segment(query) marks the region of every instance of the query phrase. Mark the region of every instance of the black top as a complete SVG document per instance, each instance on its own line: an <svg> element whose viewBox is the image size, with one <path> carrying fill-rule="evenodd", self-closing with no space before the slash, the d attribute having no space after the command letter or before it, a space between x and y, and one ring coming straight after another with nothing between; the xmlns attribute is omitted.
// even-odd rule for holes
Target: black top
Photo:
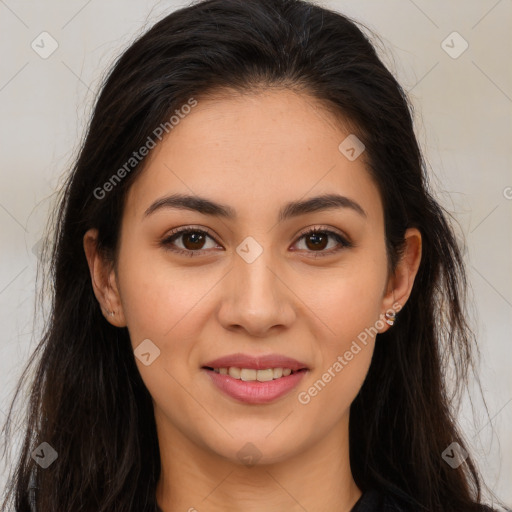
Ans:
<svg viewBox="0 0 512 512"><path fill-rule="evenodd" d="M414 508L401 503L389 495L384 495L378 491L374 490L369 490L363 493L350 512L415 512ZM481 510L488 512L496 512L496 509L492 509L485 505L481 505ZM503 509L508 512L512 512L508 509Z"/></svg>
<svg viewBox="0 0 512 512"><path fill-rule="evenodd" d="M375 490L369 490L363 493L350 512L409 512L397 503L389 497L383 495L379 492Z"/></svg>
<svg viewBox="0 0 512 512"><path fill-rule="evenodd" d="M388 495L384 495L376 490L368 490L363 493L350 512L417 512L412 509L401 504L393 498ZM483 507L483 510L493 512L493 509ZM162 512L162 511L157 505L157 511Z"/></svg>
<svg viewBox="0 0 512 512"><path fill-rule="evenodd" d="M401 507L393 500L384 496L376 490L370 490L363 493L350 512L411 512L411 511ZM162 512L162 510L157 505L157 512Z"/></svg>

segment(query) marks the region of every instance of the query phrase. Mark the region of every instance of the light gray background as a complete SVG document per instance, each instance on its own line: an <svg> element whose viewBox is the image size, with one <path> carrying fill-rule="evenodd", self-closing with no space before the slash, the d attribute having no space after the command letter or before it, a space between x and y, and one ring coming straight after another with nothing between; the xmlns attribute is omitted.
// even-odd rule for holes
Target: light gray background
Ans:
<svg viewBox="0 0 512 512"><path fill-rule="evenodd" d="M436 177L433 181L440 200L457 218L467 244L466 256L472 289L471 316L478 334L481 354L481 381L490 414L490 423L475 387L471 387L458 417L490 488L512 505L512 382L510 365L512 352L512 234L511 111L512 99L511 52L512 6L510 0L397 0L331 1L322 3L359 20L380 35L386 48L381 55L409 93L416 109L415 119L418 137ZM100 0L44 1L0 0L0 108L1 177L0 200L0 326L0 422L4 419L16 381L37 339L38 329L32 326L37 258L32 249L41 238L53 194L76 154L102 75L116 56L139 34L184 2ZM455 30L470 46L456 59L444 51L442 42ZM45 30L59 43L56 51L44 60L31 47L32 40L42 46L39 35ZM463 43L456 35L445 42L457 53ZM475 403L476 417L470 412L469 398Z"/></svg>

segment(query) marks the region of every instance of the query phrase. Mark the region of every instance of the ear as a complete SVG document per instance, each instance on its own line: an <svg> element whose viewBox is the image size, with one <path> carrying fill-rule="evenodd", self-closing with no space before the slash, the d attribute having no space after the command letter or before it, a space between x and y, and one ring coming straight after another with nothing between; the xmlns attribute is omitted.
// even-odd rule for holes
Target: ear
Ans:
<svg viewBox="0 0 512 512"><path fill-rule="evenodd" d="M97 229L89 229L83 237L83 245L89 268L93 290L95 295L108 322L117 327L126 327L126 322L120 298L114 266L98 249L97 239L98 235ZM115 314L111 315L112 311Z"/></svg>
<svg viewBox="0 0 512 512"><path fill-rule="evenodd" d="M415 228L408 228L404 236L405 240L403 252L394 272L389 277L385 294L383 298L383 315L388 311L393 311L398 315L410 296L415 278L417 274L421 260L422 244L422 239L420 231ZM390 326L384 321L384 327L378 332L385 332Z"/></svg>

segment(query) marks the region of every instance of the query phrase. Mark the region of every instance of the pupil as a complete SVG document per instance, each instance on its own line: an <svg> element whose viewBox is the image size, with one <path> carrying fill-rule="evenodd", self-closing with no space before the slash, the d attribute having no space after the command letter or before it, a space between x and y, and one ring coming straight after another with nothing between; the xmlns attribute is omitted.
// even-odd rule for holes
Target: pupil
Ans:
<svg viewBox="0 0 512 512"><path fill-rule="evenodd" d="M316 233L309 236L309 240L314 240L313 244L313 248L319 248L323 249L326 245L326 241L327 237L325 235L321 234L316 234ZM323 239L323 243L322 244L321 240L319 244L319 239Z"/></svg>
<svg viewBox="0 0 512 512"><path fill-rule="evenodd" d="M195 246L198 244L200 245L202 241L203 235L198 233L187 233L189 234L185 234L185 240L189 239L193 239L191 243L192 243L193 247L190 248L201 248ZM187 243L183 245L187 246ZM191 247L186 247L189 248Z"/></svg>

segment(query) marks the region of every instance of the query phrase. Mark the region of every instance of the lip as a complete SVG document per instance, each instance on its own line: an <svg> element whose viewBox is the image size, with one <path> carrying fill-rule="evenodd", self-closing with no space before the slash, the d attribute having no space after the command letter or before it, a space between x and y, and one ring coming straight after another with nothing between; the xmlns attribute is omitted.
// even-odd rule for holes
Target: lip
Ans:
<svg viewBox="0 0 512 512"><path fill-rule="evenodd" d="M285 395L295 388L309 370L306 364L291 358L277 354L272 354L260 356L253 356L241 353L237 353L210 361L202 367L202 371L206 372L213 383L219 390L238 401L249 404L266 404L272 402ZM265 382L255 381L243 381L224 374L215 373L212 368L228 368L230 367L246 368L258 370L272 368L289 368L294 372L287 376Z"/></svg>
<svg viewBox="0 0 512 512"><path fill-rule="evenodd" d="M274 401L287 394L298 385L308 370L301 370L284 377L265 382L253 381L243 381L232 377L228 375L220 374L203 367L202 371L207 373L215 386L221 391L238 401L248 404L266 404Z"/></svg>
<svg viewBox="0 0 512 512"><path fill-rule="evenodd" d="M225 368L234 367L261 370L259 369L278 368L289 368L294 371L297 371L303 369L309 370L306 364L289 357L277 354L272 354L260 356L253 356L241 353L236 353L213 360L203 365L203 368L207 367L212 368Z"/></svg>

